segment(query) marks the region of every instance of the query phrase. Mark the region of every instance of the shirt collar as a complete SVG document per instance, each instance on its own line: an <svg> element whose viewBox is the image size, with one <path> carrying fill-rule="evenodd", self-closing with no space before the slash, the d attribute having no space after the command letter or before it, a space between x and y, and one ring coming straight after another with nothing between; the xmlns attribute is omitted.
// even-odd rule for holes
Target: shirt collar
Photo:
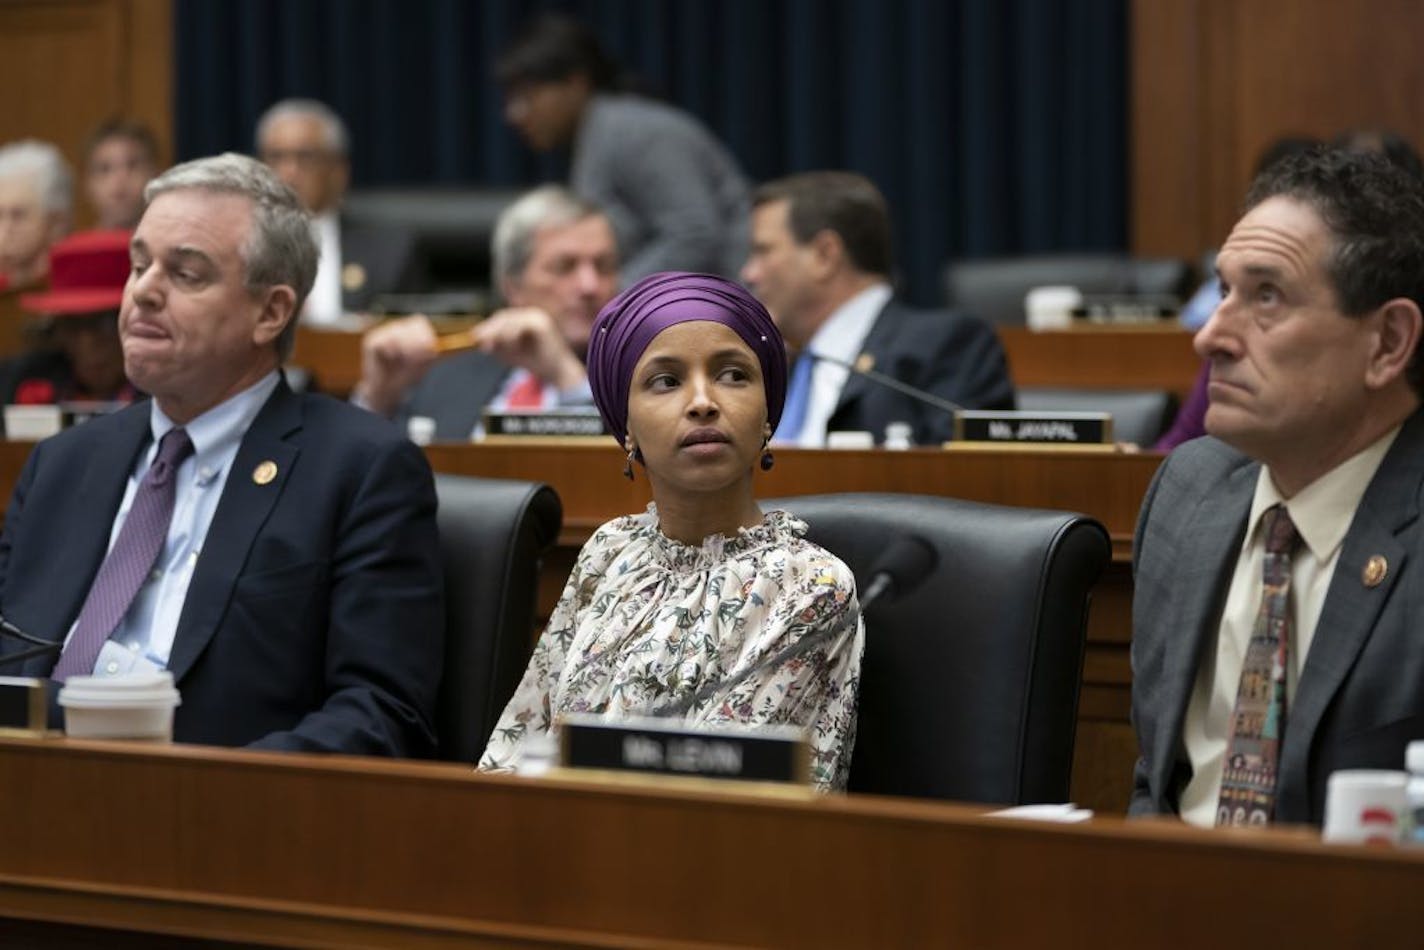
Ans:
<svg viewBox="0 0 1424 950"><path fill-rule="evenodd" d="M1362 497L1401 428L1396 426L1378 440L1318 478L1288 500L1281 495L1265 465L1260 468L1248 522L1251 527L1247 537L1247 545L1253 544L1262 515L1273 505L1284 504L1298 533L1318 562L1329 561L1342 543Z"/></svg>
<svg viewBox="0 0 1424 950"><path fill-rule="evenodd" d="M189 421L184 427L194 447L194 455L200 463L238 444L278 384L280 373L274 369L252 385ZM151 405L150 427L155 447L176 424L160 410L156 400Z"/></svg>
<svg viewBox="0 0 1424 950"><path fill-rule="evenodd" d="M892 292L888 284L882 282L871 285L845 301L827 318L808 343L807 348L813 353L849 363L854 362L877 316L891 298Z"/></svg>

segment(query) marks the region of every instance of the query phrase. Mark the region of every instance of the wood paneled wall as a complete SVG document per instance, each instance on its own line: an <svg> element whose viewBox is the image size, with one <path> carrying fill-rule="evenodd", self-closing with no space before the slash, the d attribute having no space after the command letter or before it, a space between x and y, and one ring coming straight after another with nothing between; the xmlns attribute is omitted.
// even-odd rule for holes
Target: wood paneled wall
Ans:
<svg viewBox="0 0 1424 950"><path fill-rule="evenodd" d="M20 138L39 138L60 146L77 171L83 141L94 125L111 116L120 115L146 122L157 134L165 162L172 152L172 0L0 0L0 93L5 100L0 112L0 143ZM82 227L93 220L81 194L76 194L77 223Z"/></svg>
<svg viewBox="0 0 1424 950"><path fill-rule="evenodd" d="M1424 61L1417 39L1424 34L1424 2L1406 0L1133 0L1131 8L1131 244L1135 253L1194 257L1220 244L1234 222L1259 151L1281 135L1306 134L1328 138L1347 128L1366 125L1391 127L1418 146L1424 143Z"/></svg>

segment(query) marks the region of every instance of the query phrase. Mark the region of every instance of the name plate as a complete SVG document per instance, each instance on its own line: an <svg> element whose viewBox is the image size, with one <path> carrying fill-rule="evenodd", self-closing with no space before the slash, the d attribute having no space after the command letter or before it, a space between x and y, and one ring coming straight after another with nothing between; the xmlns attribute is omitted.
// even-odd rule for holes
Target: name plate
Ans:
<svg viewBox="0 0 1424 950"><path fill-rule="evenodd" d="M560 763L565 767L728 780L805 784L810 782L810 747L803 730L778 726L709 730L689 730L680 722L648 718L611 721L591 716L568 716L560 721Z"/></svg>
<svg viewBox="0 0 1424 950"><path fill-rule="evenodd" d="M1112 442L1112 415L1104 412L1054 412L963 410L955 414L954 440L959 442L1002 443L1045 443L1098 445Z"/></svg>
<svg viewBox="0 0 1424 950"><path fill-rule="evenodd" d="M0 676L0 734L43 735L47 727L47 692L43 681L35 678Z"/></svg>
<svg viewBox="0 0 1424 950"><path fill-rule="evenodd" d="M1070 311L1073 322L1106 325L1125 325L1158 324L1176 317L1180 308L1180 302L1174 297L1163 295L1132 295L1128 296L1098 296L1085 298L1082 305L1074 308Z"/></svg>
<svg viewBox="0 0 1424 950"><path fill-rule="evenodd" d="M506 412L502 413L486 412L483 417L485 435L490 436L586 436L595 437L607 435L600 414L584 412Z"/></svg>

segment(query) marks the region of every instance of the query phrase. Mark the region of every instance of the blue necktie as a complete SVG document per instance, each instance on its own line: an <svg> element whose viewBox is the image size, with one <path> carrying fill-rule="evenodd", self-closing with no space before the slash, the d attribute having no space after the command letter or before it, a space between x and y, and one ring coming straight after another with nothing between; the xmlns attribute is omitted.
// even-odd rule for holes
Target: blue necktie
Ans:
<svg viewBox="0 0 1424 950"><path fill-rule="evenodd" d="M810 387L815 361L809 352L803 352L795 362L789 384L782 415L777 429L773 437L773 441L784 443L792 443L798 440L804 425L810 399Z"/></svg>

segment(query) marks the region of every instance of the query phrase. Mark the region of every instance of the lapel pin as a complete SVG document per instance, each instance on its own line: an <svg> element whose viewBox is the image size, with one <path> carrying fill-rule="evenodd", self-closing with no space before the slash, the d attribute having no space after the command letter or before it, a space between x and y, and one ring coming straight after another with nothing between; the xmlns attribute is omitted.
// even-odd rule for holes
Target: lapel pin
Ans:
<svg viewBox="0 0 1424 950"><path fill-rule="evenodd" d="M1369 558L1362 571L1362 580L1365 586L1369 588L1377 587L1385 578L1388 571L1388 564L1386 558L1380 555L1374 555Z"/></svg>
<svg viewBox="0 0 1424 950"><path fill-rule="evenodd" d="M252 475L252 479L254 483L260 486L266 485L273 481L276 477L278 470L276 463L270 460L265 460L257 465L253 471Z"/></svg>
<svg viewBox="0 0 1424 950"><path fill-rule="evenodd" d="M874 355L867 352L863 352L857 358L854 364L855 368L858 372L865 373L872 371L874 368L876 360Z"/></svg>
<svg viewBox="0 0 1424 950"><path fill-rule="evenodd" d="M359 291L365 284L368 276L362 264L352 262L345 265L341 271L341 281L344 291Z"/></svg>

